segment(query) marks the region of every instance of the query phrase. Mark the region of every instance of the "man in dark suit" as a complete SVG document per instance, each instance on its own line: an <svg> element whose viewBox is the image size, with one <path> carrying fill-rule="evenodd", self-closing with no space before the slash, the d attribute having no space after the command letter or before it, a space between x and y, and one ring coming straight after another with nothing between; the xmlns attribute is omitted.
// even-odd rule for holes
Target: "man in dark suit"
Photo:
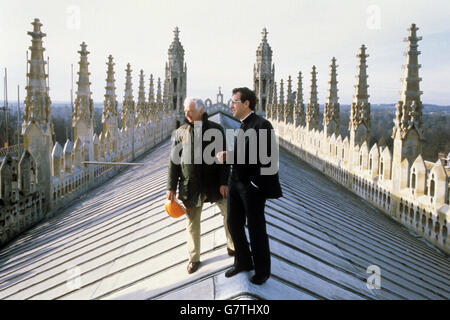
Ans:
<svg viewBox="0 0 450 320"><path fill-rule="evenodd" d="M225 273L225 277L231 277L243 271L249 271L255 268L255 275L249 280L253 283L261 285L270 277L270 252L264 212L266 198L278 198L282 196L278 175L278 151L275 134L271 123L265 119L255 114L256 94L247 87L233 89L231 108L233 115L241 121L241 127L238 132L233 153L227 152L222 152L217 155L219 161L225 161L232 164L232 170L229 179L228 209L227 220L229 231L235 247L235 257L234 266ZM272 163L268 163L261 158L261 149L265 149ZM251 248L250 252L245 231L245 223L247 219ZM276 171L267 170L274 165L276 166Z"/></svg>

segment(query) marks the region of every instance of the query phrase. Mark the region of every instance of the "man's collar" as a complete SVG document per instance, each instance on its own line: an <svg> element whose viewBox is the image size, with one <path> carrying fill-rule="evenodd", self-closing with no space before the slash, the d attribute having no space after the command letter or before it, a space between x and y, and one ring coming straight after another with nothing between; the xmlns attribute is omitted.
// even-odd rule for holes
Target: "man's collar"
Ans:
<svg viewBox="0 0 450 320"><path fill-rule="evenodd" d="M240 119L241 123L243 123L250 115L254 113L254 111L251 111L250 113L246 115L243 119Z"/></svg>

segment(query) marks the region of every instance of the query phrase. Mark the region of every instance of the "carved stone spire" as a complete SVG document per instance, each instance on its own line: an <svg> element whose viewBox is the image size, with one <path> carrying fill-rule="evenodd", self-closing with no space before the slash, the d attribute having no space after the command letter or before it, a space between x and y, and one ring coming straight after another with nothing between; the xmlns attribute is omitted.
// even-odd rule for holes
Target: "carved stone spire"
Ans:
<svg viewBox="0 0 450 320"><path fill-rule="evenodd" d="M418 49L418 42L422 40L422 37L417 37L417 31L420 29L414 24L408 29L409 33L408 37L403 40L408 43L408 48L406 54L406 63L404 66L405 73L404 73L402 90L401 95L401 100L406 105L415 101L417 105L421 104L420 96L422 95L422 91L420 91L420 81L422 80L419 76L419 70L421 66L418 62L418 57L421 53Z"/></svg>
<svg viewBox="0 0 450 320"><path fill-rule="evenodd" d="M277 117L278 121L283 121L284 113L284 90L283 79L281 79L280 82L280 93L279 100L277 106Z"/></svg>
<svg viewBox="0 0 450 320"><path fill-rule="evenodd" d="M337 76L336 67L337 69L336 60L333 56L332 60L332 64L330 66L331 69L329 85L329 95L325 104L324 109L323 124L325 133L330 137L333 133L337 136L339 132L339 120L340 106L338 101Z"/></svg>
<svg viewBox="0 0 450 320"><path fill-rule="evenodd" d="M129 128L134 127L135 108L135 104L133 94L132 83L132 79L131 72L132 72L130 64L128 62L126 72L126 78L125 89L124 100L122 106L122 127L127 127Z"/></svg>
<svg viewBox="0 0 450 320"><path fill-rule="evenodd" d="M43 207L44 212L48 212L51 195L51 186L50 182L51 174L51 155L53 147L53 127L51 113L51 101L48 93L49 89L46 82L48 76L45 71L45 62L43 55L44 50L42 40L47 35L41 31L42 23L36 18L32 23L33 27L33 31L27 33L32 37L32 43L29 48L31 52L31 57L27 62L27 84L26 89L27 93L25 101L22 129L25 153L29 152L34 160L36 161L38 189L43 192L46 200Z"/></svg>
<svg viewBox="0 0 450 320"><path fill-rule="evenodd" d="M165 114L172 111L172 107L171 109L172 104L170 100L169 99L169 87L168 82L169 82L166 78L166 81L164 81L163 88L163 95L162 112Z"/></svg>
<svg viewBox="0 0 450 320"><path fill-rule="evenodd" d="M93 100L91 99L90 84L89 77L90 73L88 70L89 63L88 58L89 51L86 50L87 46L84 41L81 45L81 50L77 52L80 54L79 69L79 73L78 71L79 78L77 82L78 88L76 95L73 118L73 125L75 128L77 120L84 120L93 121Z"/></svg>
<svg viewBox="0 0 450 320"><path fill-rule="evenodd" d="M163 94L166 94L165 108L169 111L167 106L171 105L172 107L170 111L174 110L181 115L183 111L182 104L186 95L187 68L184 59L184 49L180 41L179 36L180 31L177 26L174 31L174 39L168 50L168 54L169 58L165 70L165 82L166 88Z"/></svg>
<svg viewBox="0 0 450 320"><path fill-rule="evenodd" d="M154 81L152 73L150 76L149 83L149 91L148 98L147 109L148 117L153 121L155 114L155 102L154 85Z"/></svg>
<svg viewBox="0 0 450 320"><path fill-rule="evenodd" d="M303 97L302 75L301 71L300 73L299 71L298 78L298 83L296 95L296 99L294 107L294 127L306 125L305 124L305 107Z"/></svg>
<svg viewBox="0 0 450 320"><path fill-rule="evenodd" d="M35 121L43 130L51 129L50 121L51 101L48 93L49 89L47 86L46 80L48 76L45 71L45 66L47 62L44 59L43 54L45 50L42 39L47 35L41 31L42 24L39 19L35 19L33 23L33 31L27 32L32 38L32 44L29 48L31 52L31 57L28 61L29 69L27 75L27 84L26 88L27 94L25 100L24 113L23 117L25 126L30 121ZM53 131L49 132L50 136L53 132Z"/></svg>
<svg viewBox="0 0 450 320"><path fill-rule="evenodd" d="M141 68L140 72L139 92L138 93L138 103L145 104L146 100L145 91L145 84L144 73L142 69Z"/></svg>
<svg viewBox="0 0 450 320"><path fill-rule="evenodd" d="M254 90L258 100L256 108L256 113L260 114L264 114L266 111L266 107L269 103L269 96L272 90L273 85L274 81L274 76L275 70L272 64L272 50L270 46L267 41L267 35L268 33L265 27L262 32L262 39L260 44L257 49L256 54L256 62L254 66Z"/></svg>
<svg viewBox="0 0 450 320"><path fill-rule="evenodd" d="M161 80L158 76L157 89L157 93L156 102L158 103L162 103L162 97L161 84Z"/></svg>
<svg viewBox="0 0 450 320"><path fill-rule="evenodd" d="M80 54L79 69L79 73L78 71L79 78L77 82L78 88L76 94L77 96L75 102L72 123L74 130L74 140L77 141L78 139L88 148L88 159L93 161L93 146L94 124L93 118L94 112L93 105L93 101L91 97L90 87L88 66L89 64L87 55L90 53L86 50L87 46L84 42L81 45L81 50L77 52Z"/></svg>
<svg viewBox="0 0 450 320"><path fill-rule="evenodd" d="M422 113L423 105L420 97L422 93L420 90L420 83L419 70L421 66L418 62L418 57L421 53L418 50L418 42L423 38L416 35L418 29L414 23L408 30L409 35L404 41L408 43L406 55L406 63L404 66L404 76L402 80L402 87L401 96L396 106L396 116L394 123L392 138L394 138L394 160L400 163L406 157L411 165L413 162L422 151L422 142L424 142ZM405 144L410 147L404 149Z"/></svg>
<svg viewBox="0 0 450 320"><path fill-rule="evenodd" d="M288 79L287 94L286 99L286 103L284 111L284 122L287 123L292 123L293 100L292 97L292 80L290 75L289 74Z"/></svg>
<svg viewBox="0 0 450 320"><path fill-rule="evenodd" d="M136 107L137 118L138 122L146 122L147 112L146 113L147 106L145 94L145 88L144 73L142 69L140 71L140 75L138 97L138 101Z"/></svg>
<svg viewBox="0 0 450 320"><path fill-rule="evenodd" d="M148 101L149 103L153 103L155 102L154 85L154 81L152 73L150 76L149 83L149 90Z"/></svg>
<svg viewBox="0 0 450 320"><path fill-rule="evenodd" d="M408 30L410 35L405 40L408 44L408 48L406 54L406 63L404 66L404 76L402 80L402 86L401 97L396 106L397 110L395 124L392 137L395 138L398 131L400 134L400 138L404 139L409 131L413 128L416 130L420 141L423 141L423 131L422 126L423 122L422 117L422 110L423 106L420 97L422 93L420 90L420 83L419 70L421 66L418 62L418 56L420 55L420 51L418 51L418 42L423 38L417 36L417 31L418 29L414 23Z"/></svg>
<svg viewBox="0 0 450 320"><path fill-rule="evenodd" d="M360 53L357 56L359 59L358 73L356 77L358 82L355 86L355 91L354 100L351 107L349 126L350 136L350 144L360 146L365 142L369 143L370 133L370 104L368 100L369 97L367 88L369 87L367 83L367 57L365 45L361 45Z"/></svg>
<svg viewBox="0 0 450 320"><path fill-rule="evenodd" d="M118 103L115 90L116 89L115 85L114 70L114 64L112 55L109 55L107 65L107 74L106 83L103 107L102 118L102 124L108 123L117 125L118 117Z"/></svg>
<svg viewBox="0 0 450 320"><path fill-rule="evenodd" d="M278 102L277 95L277 86L275 81L273 84L271 99L268 112L268 118L272 119L276 119L277 111L277 106Z"/></svg>
<svg viewBox="0 0 450 320"><path fill-rule="evenodd" d="M316 67L313 65L311 75L312 75L311 80L311 85L310 100L307 105L306 112L306 125L308 130L318 129L319 113L319 107L317 93L317 77Z"/></svg>

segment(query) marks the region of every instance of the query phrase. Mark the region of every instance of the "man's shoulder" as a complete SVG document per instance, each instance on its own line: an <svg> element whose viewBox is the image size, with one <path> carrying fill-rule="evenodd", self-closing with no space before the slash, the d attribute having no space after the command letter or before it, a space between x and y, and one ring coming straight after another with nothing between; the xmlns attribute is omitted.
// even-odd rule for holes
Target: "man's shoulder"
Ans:
<svg viewBox="0 0 450 320"><path fill-rule="evenodd" d="M175 136L176 140L181 139L184 135L188 133L189 129L189 125L187 124L183 124L175 130Z"/></svg>
<svg viewBox="0 0 450 320"><path fill-rule="evenodd" d="M182 132L188 129L189 129L189 124L186 124L186 123L182 125L175 131L180 132Z"/></svg>
<svg viewBox="0 0 450 320"><path fill-rule="evenodd" d="M254 119L255 123L258 128L264 128L269 129L273 128L271 123L270 122L270 121L255 113L254 115L255 115Z"/></svg>
<svg viewBox="0 0 450 320"><path fill-rule="evenodd" d="M213 121L207 120L207 124L209 128L214 128L218 129L223 130L223 127L219 124Z"/></svg>

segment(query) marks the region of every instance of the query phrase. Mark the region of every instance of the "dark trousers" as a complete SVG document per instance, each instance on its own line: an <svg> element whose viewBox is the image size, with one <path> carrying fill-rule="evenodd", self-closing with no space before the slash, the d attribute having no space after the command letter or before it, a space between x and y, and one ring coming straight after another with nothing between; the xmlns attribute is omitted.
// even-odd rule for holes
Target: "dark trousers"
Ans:
<svg viewBox="0 0 450 320"><path fill-rule="evenodd" d="M262 275L260 276L270 275L270 253L268 236L266 230L266 223L264 214L265 200L260 191L249 183L243 183L230 178L228 200L228 211L227 220L229 231L235 247L235 266L245 268L252 265L252 256L253 254L253 261L255 268L255 275ZM245 231L245 224L246 218L249 232L252 253L250 252Z"/></svg>

